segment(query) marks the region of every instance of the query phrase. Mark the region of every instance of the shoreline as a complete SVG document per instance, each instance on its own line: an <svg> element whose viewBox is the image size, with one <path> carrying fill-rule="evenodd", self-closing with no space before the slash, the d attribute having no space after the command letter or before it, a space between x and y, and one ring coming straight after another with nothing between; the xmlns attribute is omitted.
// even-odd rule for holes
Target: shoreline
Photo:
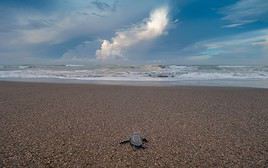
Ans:
<svg viewBox="0 0 268 168"><path fill-rule="evenodd" d="M85 84L91 85L124 86L139 86L144 87L142 86L155 87L155 86L162 87L211 87L215 87L246 88L251 88L268 89L268 80L249 80L245 81L237 80L212 80L200 81L196 80L180 81L134 81L106 80L87 80L65 79L23 79L25 78L17 79L10 79L6 78L8 79L0 79L0 84L1 82L20 83L32 83L43 84L41 83L50 84Z"/></svg>
<svg viewBox="0 0 268 168"><path fill-rule="evenodd" d="M127 86L83 84L60 84L16 82L0 82L0 167L76 167L173 167L262 167L268 166L268 122L268 89L233 87L203 87L181 86L168 87L148 86ZM128 145L120 145L119 142L128 138L135 131L139 132L148 140L147 149L135 151Z"/></svg>

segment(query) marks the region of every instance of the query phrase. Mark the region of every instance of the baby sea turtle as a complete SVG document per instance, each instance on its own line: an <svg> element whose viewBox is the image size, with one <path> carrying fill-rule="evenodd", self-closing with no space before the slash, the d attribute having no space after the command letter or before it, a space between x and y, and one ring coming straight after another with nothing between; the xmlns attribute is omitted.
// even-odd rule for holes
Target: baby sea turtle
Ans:
<svg viewBox="0 0 268 168"><path fill-rule="evenodd" d="M129 139L121 142L119 143L122 144L130 143L131 146L135 149L145 149L144 142L148 142L148 140L142 137L139 133L135 132L134 132Z"/></svg>

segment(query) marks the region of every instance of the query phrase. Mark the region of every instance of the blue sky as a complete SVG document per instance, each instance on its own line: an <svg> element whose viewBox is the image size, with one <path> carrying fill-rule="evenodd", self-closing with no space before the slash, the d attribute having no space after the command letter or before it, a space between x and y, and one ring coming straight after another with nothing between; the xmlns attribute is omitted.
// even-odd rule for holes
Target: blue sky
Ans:
<svg viewBox="0 0 268 168"><path fill-rule="evenodd" d="M32 0L0 0L0 64L25 64L30 63L47 64L70 63L124 63L128 64L141 63L163 63L186 64L268 64L268 0L223 0L219 1L211 0L138 0L134 1L130 0Z"/></svg>

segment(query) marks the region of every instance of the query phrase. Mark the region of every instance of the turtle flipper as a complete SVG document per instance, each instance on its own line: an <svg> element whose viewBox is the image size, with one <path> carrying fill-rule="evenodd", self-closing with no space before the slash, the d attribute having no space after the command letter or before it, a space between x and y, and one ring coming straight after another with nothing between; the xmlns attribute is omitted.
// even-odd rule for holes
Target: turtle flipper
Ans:
<svg viewBox="0 0 268 168"><path fill-rule="evenodd" d="M147 142L149 141L145 138L141 139L144 141L142 142Z"/></svg>
<svg viewBox="0 0 268 168"><path fill-rule="evenodd" d="M136 146L132 145L131 146L134 151L136 151L138 148Z"/></svg>
<svg viewBox="0 0 268 168"><path fill-rule="evenodd" d="M140 148L143 149L145 149L148 148L142 145Z"/></svg>
<svg viewBox="0 0 268 168"><path fill-rule="evenodd" d="M130 142L130 140L127 140L120 142L120 144L125 144Z"/></svg>

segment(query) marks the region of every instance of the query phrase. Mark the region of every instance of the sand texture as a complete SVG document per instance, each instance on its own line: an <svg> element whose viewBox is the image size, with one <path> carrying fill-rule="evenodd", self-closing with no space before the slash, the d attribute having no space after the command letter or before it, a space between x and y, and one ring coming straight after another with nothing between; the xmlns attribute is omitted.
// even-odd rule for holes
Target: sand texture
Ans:
<svg viewBox="0 0 268 168"><path fill-rule="evenodd" d="M268 89L234 88L200 87L169 87L113 86L81 84L46 84L30 83L0 82L0 167L268 167ZM133 150L130 145L120 145L119 142L125 140L133 131L140 131L149 141L145 150Z"/></svg>

